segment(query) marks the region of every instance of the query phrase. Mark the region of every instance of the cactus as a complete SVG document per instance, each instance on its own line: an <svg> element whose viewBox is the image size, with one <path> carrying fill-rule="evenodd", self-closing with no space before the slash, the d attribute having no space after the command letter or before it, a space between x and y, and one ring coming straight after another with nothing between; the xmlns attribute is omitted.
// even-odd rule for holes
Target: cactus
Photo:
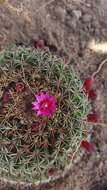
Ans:
<svg viewBox="0 0 107 190"><path fill-rule="evenodd" d="M1 52L0 55L0 176L13 181L35 182L39 180L48 179L49 175L57 175L63 172L66 167L72 162L70 158L75 153L80 145L81 140L87 138L88 132L88 128L87 123L84 122L89 110L89 103L87 98L82 89L82 83L77 75L74 71L71 65L64 64L62 59L53 55L48 49L37 49L21 47L15 47L15 46ZM34 111L33 106L34 102L37 103L37 96L40 96L41 94L45 96L47 93L49 97L54 97L55 103L54 111L49 115L39 115L36 109Z"/></svg>

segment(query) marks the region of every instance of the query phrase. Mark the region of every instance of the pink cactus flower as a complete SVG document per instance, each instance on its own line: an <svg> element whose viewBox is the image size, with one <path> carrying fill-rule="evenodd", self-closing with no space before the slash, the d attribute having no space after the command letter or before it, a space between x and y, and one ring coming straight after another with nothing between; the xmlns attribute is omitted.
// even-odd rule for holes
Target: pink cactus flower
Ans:
<svg viewBox="0 0 107 190"><path fill-rule="evenodd" d="M36 98L36 100L37 101L33 102L32 106L33 104L33 110L38 113L36 114L39 116L52 116L55 112L57 107L56 102L56 100L54 96L47 94L49 93L42 93L44 92L40 93L40 94L35 96Z"/></svg>

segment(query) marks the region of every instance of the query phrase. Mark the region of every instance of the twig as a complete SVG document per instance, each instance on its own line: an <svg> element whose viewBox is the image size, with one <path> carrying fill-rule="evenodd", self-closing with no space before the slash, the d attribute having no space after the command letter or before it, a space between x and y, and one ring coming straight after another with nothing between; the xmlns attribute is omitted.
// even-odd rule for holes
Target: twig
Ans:
<svg viewBox="0 0 107 190"><path fill-rule="evenodd" d="M48 5L49 5L55 1L56 0L52 0L46 3L38 9L36 10L36 14L37 13L42 9L46 7Z"/></svg>
<svg viewBox="0 0 107 190"><path fill-rule="evenodd" d="M92 78L96 78L95 77L100 71L104 65L107 61L107 58L101 62L97 70L92 74Z"/></svg>

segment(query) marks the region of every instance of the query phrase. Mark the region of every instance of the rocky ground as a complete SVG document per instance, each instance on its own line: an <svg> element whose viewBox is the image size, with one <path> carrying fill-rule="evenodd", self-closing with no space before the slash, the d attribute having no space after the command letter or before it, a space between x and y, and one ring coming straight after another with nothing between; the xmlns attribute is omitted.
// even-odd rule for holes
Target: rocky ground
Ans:
<svg viewBox="0 0 107 190"><path fill-rule="evenodd" d="M1 50L9 44L15 43L20 45L23 44L27 46L33 45L36 40L40 39L44 39L47 46L49 46L51 50L65 58L65 60L70 62L73 58L75 69L79 72L81 79L90 76L97 68L103 59L104 60L107 56L107 0L39 0L0 0L0 48ZM94 105L96 109L101 115L103 122L106 126L95 126L94 139L99 152L89 156L85 155L80 163L74 167L71 174L65 181L57 183L53 188L49 188L45 187L42 189L61 190L107 190L107 157L106 159L107 151L107 125L106 127L107 119L107 62L99 73L96 78L95 85L98 95L97 99ZM6 190L5 186L1 186L1 190ZM8 188L9 190L12 188Z"/></svg>

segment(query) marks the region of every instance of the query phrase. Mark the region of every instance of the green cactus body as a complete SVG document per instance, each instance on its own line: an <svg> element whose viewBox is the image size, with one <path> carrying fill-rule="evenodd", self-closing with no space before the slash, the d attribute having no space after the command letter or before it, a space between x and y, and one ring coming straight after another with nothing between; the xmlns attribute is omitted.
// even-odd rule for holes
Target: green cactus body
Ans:
<svg viewBox="0 0 107 190"><path fill-rule="evenodd" d="M75 153L79 154L78 150L82 139L87 138L88 132L88 126L84 121L89 110L89 103L85 94L81 92L82 84L77 75L74 71L71 65L65 65L61 59L51 54L48 50L44 50L20 47L13 47L0 53L0 176L8 180L31 183L48 179L52 175L59 176L72 161L73 163L73 157ZM48 92L57 99L57 107L56 111L52 117L42 117L33 112L32 107L32 103L34 100L36 94L41 92Z"/></svg>

